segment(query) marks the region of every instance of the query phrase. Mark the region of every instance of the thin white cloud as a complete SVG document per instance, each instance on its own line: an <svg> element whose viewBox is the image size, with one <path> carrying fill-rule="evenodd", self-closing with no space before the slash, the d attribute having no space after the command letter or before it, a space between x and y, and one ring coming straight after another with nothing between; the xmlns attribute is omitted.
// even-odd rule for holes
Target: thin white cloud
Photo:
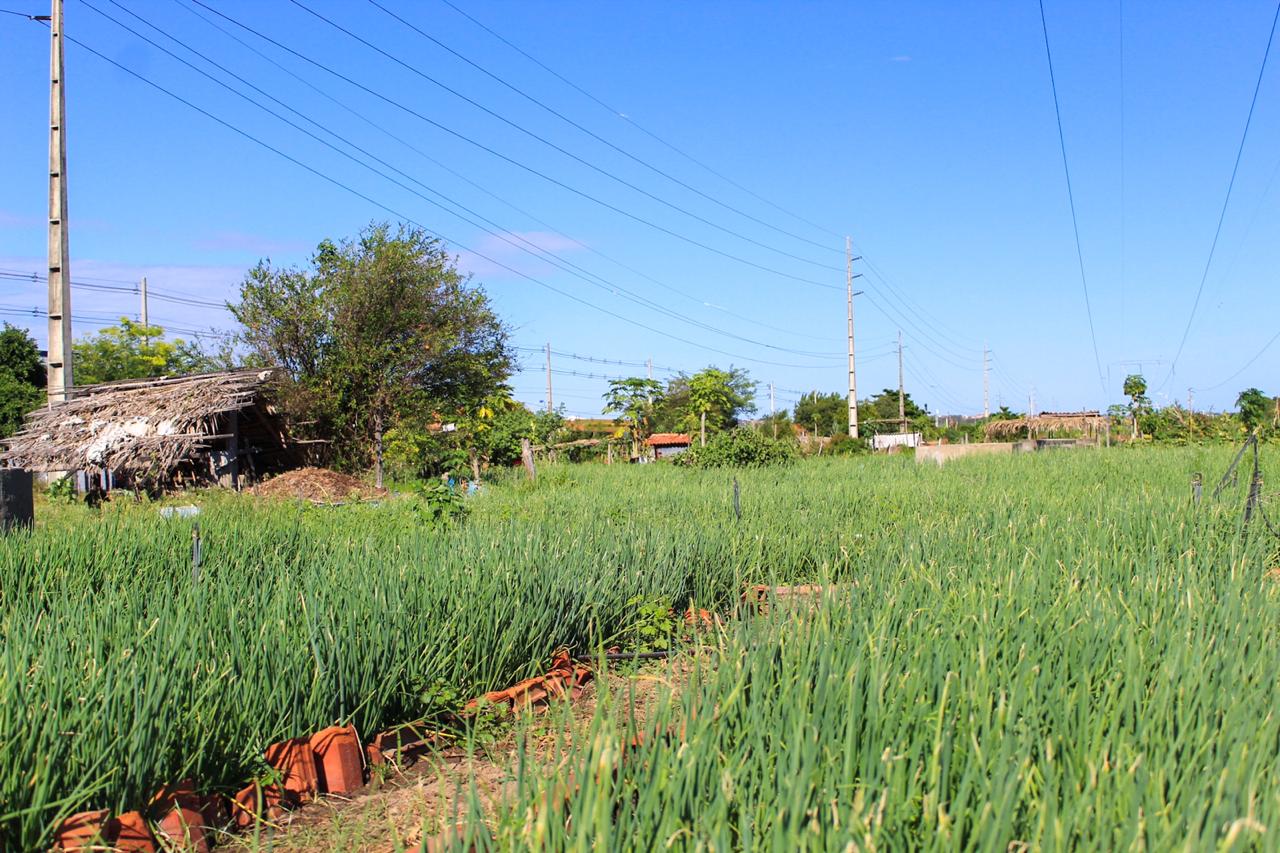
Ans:
<svg viewBox="0 0 1280 853"><path fill-rule="evenodd" d="M896 55L898 56L891 57L890 61L899 63L910 62L912 61L912 57L908 55Z"/></svg>
<svg viewBox="0 0 1280 853"><path fill-rule="evenodd" d="M560 255L582 250L584 246L579 242L556 233L539 231L517 231L504 234L507 239L487 234L476 243L474 252L463 251L458 253L458 266L461 271L472 274L478 278L492 276L513 275L503 264L531 275L540 275L556 268L548 263L537 259L529 253L538 249Z"/></svg>
<svg viewBox="0 0 1280 853"><path fill-rule="evenodd" d="M203 238L192 240L191 247L200 251L229 251L261 256L269 256L275 254L290 254L305 251L313 246L305 241L295 240L280 240L239 231L221 231Z"/></svg>

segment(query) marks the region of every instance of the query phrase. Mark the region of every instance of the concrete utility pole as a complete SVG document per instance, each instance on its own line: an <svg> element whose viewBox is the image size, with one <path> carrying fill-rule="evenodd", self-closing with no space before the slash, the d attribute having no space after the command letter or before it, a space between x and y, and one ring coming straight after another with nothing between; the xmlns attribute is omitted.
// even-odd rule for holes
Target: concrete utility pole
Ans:
<svg viewBox="0 0 1280 853"><path fill-rule="evenodd" d="M902 334L899 329L898 336L898 355L899 377L898 402L900 429L900 433L906 433L906 424L904 400L904 382L903 355Z"/></svg>
<svg viewBox="0 0 1280 853"><path fill-rule="evenodd" d="M770 414L772 424L773 438L777 438L776 406L775 393L775 386L772 380L769 384Z"/></svg>
<svg viewBox="0 0 1280 853"><path fill-rule="evenodd" d="M66 177L65 116L63 39L63 0L52 0L50 21L51 43L50 90L49 201L48 261L48 357L47 399L49 404L65 401L67 390L73 387L70 269L67 230L68 207Z"/></svg>
<svg viewBox="0 0 1280 853"><path fill-rule="evenodd" d="M144 328L149 326L147 277L143 276L140 283L140 320L141 324ZM149 336L144 333L144 344L149 346Z"/></svg>
<svg viewBox="0 0 1280 853"><path fill-rule="evenodd" d="M989 383L989 352L984 342L983 361L983 418L990 418L989 392L990 388Z"/></svg>
<svg viewBox="0 0 1280 853"><path fill-rule="evenodd" d="M546 345L546 383L547 411L550 412L554 411L552 383L551 362L551 347L549 341Z"/></svg>
<svg viewBox="0 0 1280 853"><path fill-rule="evenodd" d="M855 294L852 285L853 280L852 267L851 238L846 236L846 273L848 352L848 370L849 386L848 409L848 432L851 437L857 438L859 433L857 404L853 298Z"/></svg>
<svg viewBox="0 0 1280 853"><path fill-rule="evenodd" d="M1035 390L1033 385L1029 393L1028 404L1028 417L1033 417L1035 414Z"/></svg>

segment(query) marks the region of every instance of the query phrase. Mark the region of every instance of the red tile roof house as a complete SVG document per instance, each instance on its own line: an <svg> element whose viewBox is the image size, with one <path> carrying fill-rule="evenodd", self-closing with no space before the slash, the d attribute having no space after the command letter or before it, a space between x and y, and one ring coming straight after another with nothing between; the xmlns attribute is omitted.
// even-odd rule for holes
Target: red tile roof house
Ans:
<svg viewBox="0 0 1280 853"><path fill-rule="evenodd" d="M688 434L665 433L657 433L650 436L645 442L646 446L652 450L654 458L658 459L676 456L688 450L691 445L691 438Z"/></svg>

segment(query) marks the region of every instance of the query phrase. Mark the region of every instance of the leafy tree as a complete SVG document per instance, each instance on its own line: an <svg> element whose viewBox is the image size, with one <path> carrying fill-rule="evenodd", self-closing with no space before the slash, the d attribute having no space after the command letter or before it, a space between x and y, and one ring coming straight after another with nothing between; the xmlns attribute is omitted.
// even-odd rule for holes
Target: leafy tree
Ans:
<svg viewBox="0 0 1280 853"><path fill-rule="evenodd" d="M1125 379L1123 385L1123 393L1131 399L1129 410L1132 422L1132 437L1136 439L1140 433L1138 423L1138 418L1140 414L1148 409L1150 405L1147 396L1147 384L1145 378L1139 374L1130 374Z"/></svg>
<svg viewBox="0 0 1280 853"><path fill-rule="evenodd" d="M609 390L603 396L604 404L603 413L613 413L626 420L630 429L633 456L638 455L638 444L652 432L650 427L656 407L662 400L663 392L662 386L658 381L645 378L633 377L609 381Z"/></svg>
<svg viewBox="0 0 1280 853"><path fill-rule="evenodd" d="M860 401L858 405L860 430L868 435L897 432L901 425L898 416L899 410L897 389L884 388L881 392L867 400ZM903 399L903 411L908 422L908 428L924 429L930 423L928 411L913 400L909 393L905 393Z"/></svg>
<svg viewBox="0 0 1280 853"><path fill-rule="evenodd" d="M315 437L327 440L333 463L354 468L372 462L380 481L384 432L400 422L473 421L514 370L507 330L495 314L484 291L459 272L442 244L419 229L382 223L369 225L354 240L321 241L307 268L274 268L265 260L248 273L232 312L244 328L241 338L256 362L283 368L282 401L298 422L308 422Z"/></svg>
<svg viewBox="0 0 1280 853"><path fill-rule="evenodd" d="M122 316L119 325L102 328L95 334L84 337L73 343L74 377L77 384L90 384L113 381L195 373L214 369L218 366L215 358L205 353L198 344L180 339L166 340L163 326L144 325Z"/></svg>
<svg viewBox="0 0 1280 853"><path fill-rule="evenodd" d="M993 412L990 416L990 420L995 421L1014 420L1021 417L1021 414L1008 408L1006 405L1001 405L997 411Z"/></svg>
<svg viewBox="0 0 1280 853"><path fill-rule="evenodd" d="M1271 399L1258 389L1252 387L1241 392L1238 396L1236 402L1240 419L1246 429L1251 432L1259 429L1265 425L1270 414L1273 404Z"/></svg>
<svg viewBox="0 0 1280 853"><path fill-rule="evenodd" d="M40 406L44 399L43 391L47 376L39 351L34 341L26 331L6 323L0 333L0 437L11 435L19 429L26 414Z"/></svg>
<svg viewBox="0 0 1280 853"><path fill-rule="evenodd" d="M727 372L711 366L688 378L688 406L685 414L688 421L697 423L700 435L700 444L705 445L708 425L714 433L735 425L740 414L756 410L752 400L756 386L744 369L731 368Z"/></svg>
<svg viewBox="0 0 1280 853"><path fill-rule="evenodd" d="M848 397L837 392L827 393L813 391L802 395L794 410L795 423L806 429L815 429L819 434L825 429L830 430L829 434L833 435L847 429L848 413Z"/></svg>

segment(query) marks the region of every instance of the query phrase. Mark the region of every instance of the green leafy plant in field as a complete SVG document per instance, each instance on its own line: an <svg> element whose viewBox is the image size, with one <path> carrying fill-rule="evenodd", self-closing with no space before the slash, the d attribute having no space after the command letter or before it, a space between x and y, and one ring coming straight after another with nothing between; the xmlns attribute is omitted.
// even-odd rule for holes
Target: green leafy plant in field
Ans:
<svg viewBox="0 0 1280 853"><path fill-rule="evenodd" d="M789 441L775 440L747 427L741 427L719 434L710 439L705 446L694 446L676 458L676 464L698 468L737 467L741 468L758 467L789 464L795 462L799 457L795 444Z"/></svg>
<svg viewBox="0 0 1280 853"><path fill-rule="evenodd" d="M679 622L672 612L670 600L660 597L635 596L628 600L627 605L634 609L634 615L619 638L626 651L646 652L663 651L672 648L674 638L679 627Z"/></svg>
<svg viewBox="0 0 1280 853"><path fill-rule="evenodd" d="M72 476L63 476L50 481L46 491L48 499L53 503L70 504L76 503L77 495L75 481Z"/></svg>
<svg viewBox="0 0 1280 853"><path fill-rule="evenodd" d="M415 508L419 517L428 525L437 526L461 519L467 514L468 507L463 496L443 483L433 480L415 482L413 491Z"/></svg>

